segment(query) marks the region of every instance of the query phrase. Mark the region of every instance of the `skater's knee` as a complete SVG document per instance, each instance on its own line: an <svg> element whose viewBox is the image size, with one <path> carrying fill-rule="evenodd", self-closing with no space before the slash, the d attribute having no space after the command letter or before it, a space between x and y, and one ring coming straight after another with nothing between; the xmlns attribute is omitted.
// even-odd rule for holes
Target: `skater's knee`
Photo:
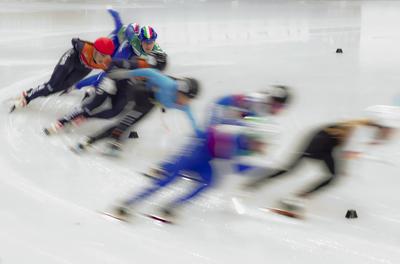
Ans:
<svg viewBox="0 0 400 264"><path fill-rule="evenodd" d="M336 178L337 178L335 174L334 176L333 174L329 176L322 180L319 186L318 186L319 188L318 189L326 186L331 184L335 182Z"/></svg>
<svg viewBox="0 0 400 264"><path fill-rule="evenodd" d="M331 174L330 176L326 178L326 183L329 184L335 182L336 182L336 181L338 177L336 174Z"/></svg>
<svg viewBox="0 0 400 264"><path fill-rule="evenodd" d="M202 182L204 186L204 187L208 187L213 185L214 181L213 181L212 177L206 177L208 178L204 178Z"/></svg>

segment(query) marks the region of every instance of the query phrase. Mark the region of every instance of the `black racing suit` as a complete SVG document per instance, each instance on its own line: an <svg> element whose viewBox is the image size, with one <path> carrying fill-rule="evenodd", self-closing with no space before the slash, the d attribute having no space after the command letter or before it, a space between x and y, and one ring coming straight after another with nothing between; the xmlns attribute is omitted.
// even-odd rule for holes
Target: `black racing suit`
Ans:
<svg viewBox="0 0 400 264"><path fill-rule="evenodd" d="M293 159L293 160L286 169L276 170L248 184L249 187L255 188L273 178L278 177L294 170L301 162L305 158L322 161L329 174L328 176L311 186L306 190L301 193L301 196L306 196L317 191L331 183L336 178L338 170L337 165L337 160L334 154L335 149L342 144L342 140L333 135L330 134L323 128L312 134L311 138L301 150L299 155ZM334 125L327 128L334 128Z"/></svg>
<svg viewBox="0 0 400 264"><path fill-rule="evenodd" d="M81 61L80 54L81 51L86 42L73 38L72 41L73 48L64 53L54 69L49 81L27 91L27 95L25 97L28 103L34 99L38 97L42 97L50 95L67 89L86 76L90 73L92 69L87 66Z"/></svg>
<svg viewBox="0 0 400 264"><path fill-rule="evenodd" d="M89 143L93 143L99 140L106 138L112 138L118 141L120 141L122 138L130 128L132 126L142 119L145 116L154 108L155 104L155 99L154 92L150 90L143 85L129 90L129 96L135 103L131 110L130 110L115 124L105 129L94 135L89 137Z"/></svg>
<svg viewBox="0 0 400 264"><path fill-rule="evenodd" d="M109 69L99 77L99 81L95 82L96 91L94 95L87 98L83 102L81 107L69 114L58 120L63 125L74 120L82 117L87 118L97 118L108 119L116 116L122 112L129 101L135 101L135 106L140 107L144 104L147 104L148 96L153 97L150 92L145 96L141 96L141 94L147 94L146 91L145 82L140 80L128 79L116 80L108 77L108 73L114 70L121 70L125 69L127 70L136 69L142 67L148 67L149 65L142 59L134 58L130 60L113 60L110 65ZM105 108L108 98L111 102L111 108ZM107 84L103 85L105 82L112 86L112 91L106 88ZM143 109L141 108L138 110L143 111Z"/></svg>

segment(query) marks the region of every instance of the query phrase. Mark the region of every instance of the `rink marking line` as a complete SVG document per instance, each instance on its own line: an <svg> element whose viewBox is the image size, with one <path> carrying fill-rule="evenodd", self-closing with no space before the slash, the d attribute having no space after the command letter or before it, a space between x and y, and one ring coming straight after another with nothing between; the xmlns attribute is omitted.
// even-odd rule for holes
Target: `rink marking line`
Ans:
<svg viewBox="0 0 400 264"><path fill-rule="evenodd" d="M44 12L53 11L82 11L83 8L84 11L97 10L106 10L106 8L111 6L108 4L94 4L84 3L86 4L78 3L71 3L65 4L61 3L39 2L30 3L24 2L22 3L0 3L0 7L2 7L0 13L8 13L12 12L19 13L31 13L40 11ZM131 4L120 4L114 3L113 7L120 9L137 9L160 8L164 8L164 5L160 4Z"/></svg>
<svg viewBox="0 0 400 264"><path fill-rule="evenodd" d="M17 66L34 65L52 65L57 63L57 61L55 60L1 60L0 62L0 66Z"/></svg>
<svg viewBox="0 0 400 264"><path fill-rule="evenodd" d="M78 31L74 30L68 31L60 31L45 33L33 34L29 36L24 35L24 37L16 37L4 38L0 40L0 44L9 43L11 42L13 45L13 42L19 41L23 41L36 39L40 39L48 37L56 37L70 35L75 35L93 33L98 33L103 32L108 30L106 29L98 29L94 30L84 30Z"/></svg>
<svg viewBox="0 0 400 264"><path fill-rule="evenodd" d="M12 176L14 177L4 177L5 175L0 177L0 181L1 181L29 195L34 198L38 201L42 201L50 199L54 202L60 203L71 208L78 208L87 212L93 212L88 209L70 201L67 201L44 191L31 182L27 178L17 175ZM14 83L0 90L0 98L3 100L7 100L7 95L10 91L14 92L15 86L23 86L23 84L30 83L35 80L42 78L49 75L51 71L42 72L38 77L38 73L34 76L30 77ZM4 169L5 162L2 162L3 168ZM10 171L15 171L11 169ZM15 180L18 179L18 181Z"/></svg>

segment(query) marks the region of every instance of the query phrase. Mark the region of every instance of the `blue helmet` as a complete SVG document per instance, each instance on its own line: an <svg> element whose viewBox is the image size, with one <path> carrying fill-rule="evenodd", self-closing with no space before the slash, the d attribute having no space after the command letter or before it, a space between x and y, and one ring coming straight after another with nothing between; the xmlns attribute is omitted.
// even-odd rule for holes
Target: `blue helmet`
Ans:
<svg viewBox="0 0 400 264"><path fill-rule="evenodd" d="M143 26L140 30L139 36L138 36L141 42L154 42L157 38L157 34L153 28L149 26Z"/></svg>

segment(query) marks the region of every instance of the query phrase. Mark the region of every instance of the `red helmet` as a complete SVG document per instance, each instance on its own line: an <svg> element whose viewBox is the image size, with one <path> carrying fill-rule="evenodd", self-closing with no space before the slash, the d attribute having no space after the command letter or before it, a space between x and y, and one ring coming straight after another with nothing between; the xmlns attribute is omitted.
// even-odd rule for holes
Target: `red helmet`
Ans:
<svg viewBox="0 0 400 264"><path fill-rule="evenodd" d="M106 37L101 37L97 39L96 39L94 43L94 46L96 50L103 54L108 55L112 55L114 51L115 47L113 41L110 39Z"/></svg>

